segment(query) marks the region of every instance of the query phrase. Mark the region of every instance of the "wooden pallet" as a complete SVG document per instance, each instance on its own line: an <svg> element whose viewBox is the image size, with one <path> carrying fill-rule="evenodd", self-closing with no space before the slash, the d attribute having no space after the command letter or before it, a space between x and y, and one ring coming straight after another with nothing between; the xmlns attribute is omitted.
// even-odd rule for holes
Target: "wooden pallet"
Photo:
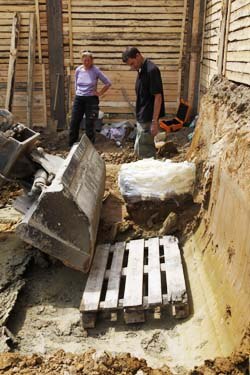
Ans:
<svg viewBox="0 0 250 375"><path fill-rule="evenodd" d="M145 312L154 312L155 316L159 317L159 312L166 311L177 318L182 318L187 317L189 311L186 288L180 252L177 238L170 236L165 236L162 239L157 237L146 240L143 239L133 240L127 243L120 242L113 245L107 244L97 246L96 252L83 295L80 307L82 314L83 327L92 329L95 325L97 313L103 312L113 320L117 320L117 314L122 313L126 323L145 322Z"/></svg>

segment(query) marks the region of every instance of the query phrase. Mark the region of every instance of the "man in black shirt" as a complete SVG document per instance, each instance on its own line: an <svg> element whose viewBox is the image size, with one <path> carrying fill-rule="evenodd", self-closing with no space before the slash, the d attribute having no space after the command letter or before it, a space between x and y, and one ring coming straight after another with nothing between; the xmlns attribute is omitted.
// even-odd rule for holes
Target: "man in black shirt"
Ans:
<svg viewBox="0 0 250 375"><path fill-rule="evenodd" d="M159 68L152 62L148 59L145 59L137 48L133 47L129 47L122 53L122 60L130 66L132 70L137 70L138 74L135 87L137 99L136 100L137 135L135 143L135 151L140 158L154 157L156 152L154 141L154 137L158 132L159 124L158 126L159 118L165 115L164 100L162 81Z"/></svg>

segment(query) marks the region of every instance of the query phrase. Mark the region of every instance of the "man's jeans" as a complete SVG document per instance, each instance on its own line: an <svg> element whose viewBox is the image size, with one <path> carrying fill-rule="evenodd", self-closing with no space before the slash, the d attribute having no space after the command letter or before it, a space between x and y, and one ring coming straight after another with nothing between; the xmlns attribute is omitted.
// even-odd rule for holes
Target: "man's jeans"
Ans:
<svg viewBox="0 0 250 375"><path fill-rule="evenodd" d="M154 142L154 138L151 134L150 127L151 129L151 122L147 123L141 123L137 122L137 133L135 142L134 147L135 152L138 156L140 158L146 158L155 157L156 153L155 143Z"/></svg>

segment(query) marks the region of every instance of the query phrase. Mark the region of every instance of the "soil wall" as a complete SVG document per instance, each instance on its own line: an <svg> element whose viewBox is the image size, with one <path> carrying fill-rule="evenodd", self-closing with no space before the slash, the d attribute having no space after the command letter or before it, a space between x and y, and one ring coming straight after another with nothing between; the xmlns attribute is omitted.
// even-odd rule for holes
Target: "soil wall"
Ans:
<svg viewBox="0 0 250 375"><path fill-rule="evenodd" d="M207 307L207 314L210 314L213 322L213 331L223 354L227 355L238 346L249 324L250 301L249 296L250 274L250 153L250 107L249 103L250 95L250 88L243 85L237 85L224 79L216 77L206 95L202 97L199 119L188 157L191 160L195 161L198 167L198 185L196 200L202 203L202 219L198 228L194 235L185 245L185 258L189 272L191 291L193 283L200 282L201 290L205 298ZM199 282L196 275L192 275L190 264L199 261L198 273Z"/></svg>

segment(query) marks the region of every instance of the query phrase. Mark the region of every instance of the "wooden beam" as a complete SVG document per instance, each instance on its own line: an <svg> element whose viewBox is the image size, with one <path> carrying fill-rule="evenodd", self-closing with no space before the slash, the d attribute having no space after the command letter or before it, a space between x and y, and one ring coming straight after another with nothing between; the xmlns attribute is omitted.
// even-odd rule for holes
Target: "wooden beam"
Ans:
<svg viewBox="0 0 250 375"><path fill-rule="evenodd" d="M190 105L191 111L190 113L191 117L195 116L197 114L198 106L199 91L200 71L200 63L201 45L203 25L204 15L204 1L194 0L193 20L192 31L191 56L190 62L189 81L188 97L188 101Z"/></svg>
<svg viewBox="0 0 250 375"><path fill-rule="evenodd" d="M218 49L217 60L218 69L218 73L219 75L222 74L223 68L223 62L225 43L225 38L227 21L228 7L229 0L224 0L222 1L221 18L221 24L219 33L220 37Z"/></svg>
<svg viewBox="0 0 250 375"><path fill-rule="evenodd" d="M191 50L192 34L192 30L193 14L194 0L189 0L188 15L187 33L187 37L185 53L184 71L183 78L183 98L188 101L188 96L189 78L190 58Z"/></svg>
<svg viewBox="0 0 250 375"><path fill-rule="evenodd" d="M71 0L68 0L68 10L69 28L69 44L70 62L70 67L72 68L74 65L73 46L73 41L72 24L72 19L71 4Z"/></svg>
<svg viewBox="0 0 250 375"><path fill-rule="evenodd" d="M39 61L40 65L42 62L42 57L41 40L40 23L39 3L39 0L35 0L36 14L36 19L37 35L38 53Z"/></svg>
<svg viewBox="0 0 250 375"><path fill-rule="evenodd" d="M224 52L222 68L222 74L225 75L227 61L228 43L228 39L229 29L231 14L231 8L232 0L228 0L227 17L226 23L226 27L224 41L225 45L224 48Z"/></svg>
<svg viewBox="0 0 250 375"><path fill-rule="evenodd" d="M21 17L19 13L15 13L13 17L12 28L11 40L10 47L10 55L9 60L8 75L7 88L5 104L5 108L9 110L10 112L12 109L12 104L14 92L15 76L15 71L17 54L18 48L17 50L19 37L20 27Z"/></svg>
<svg viewBox="0 0 250 375"><path fill-rule="evenodd" d="M64 101L65 96L64 77L64 62L63 39L62 16L62 4L61 0L51 0L46 2L47 15L48 21L48 35L49 69L50 98L51 119L58 121L58 129L64 129L66 124L65 102ZM58 94L55 102L56 89ZM60 77L59 82L57 77Z"/></svg>
<svg viewBox="0 0 250 375"><path fill-rule="evenodd" d="M36 23L35 14L31 12L30 17L30 25L29 40L28 59L27 90L27 126L31 128L33 127L32 120L33 98L33 84L34 66L35 62L36 40Z"/></svg>
<svg viewBox="0 0 250 375"><path fill-rule="evenodd" d="M48 126L47 121L48 123L47 114L47 109L46 92L46 75L45 64L41 64L42 72L42 78L43 96L43 110L44 120L44 124L46 127Z"/></svg>
<svg viewBox="0 0 250 375"><path fill-rule="evenodd" d="M178 105L181 93L182 72L182 62L183 54L184 42L185 28L187 12L187 0L184 0L183 14L182 23L182 28L180 44L179 57L178 76L179 74L178 81L178 88L177 101L177 105Z"/></svg>
<svg viewBox="0 0 250 375"><path fill-rule="evenodd" d="M200 100L202 96L201 87L201 82L203 77L202 77L204 66L203 67L204 50L205 32L206 17L208 0L204 0L204 9L203 18L202 35L202 39L200 57L200 71L199 75L200 75L199 79L198 90L199 96L198 94L197 111L199 111L200 105Z"/></svg>

